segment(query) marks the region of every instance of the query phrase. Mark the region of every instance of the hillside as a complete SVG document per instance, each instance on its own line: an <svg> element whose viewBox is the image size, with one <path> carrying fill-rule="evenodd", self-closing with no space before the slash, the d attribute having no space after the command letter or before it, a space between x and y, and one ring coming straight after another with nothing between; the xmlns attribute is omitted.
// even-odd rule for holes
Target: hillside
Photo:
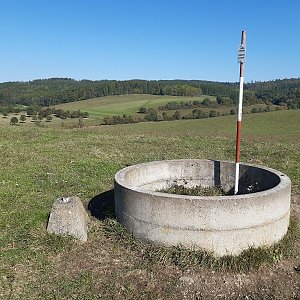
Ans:
<svg viewBox="0 0 300 300"><path fill-rule="evenodd" d="M238 95L238 83L217 82L198 80L126 80L122 81L112 80L102 80L98 81L84 80L77 81L69 78L52 78L50 79L42 79L25 82L12 82L0 83L0 106L17 104L24 105L36 105L47 106L105 96L139 94L185 96L192 97L206 95L224 97L223 101L231 101L236 102ZM275 104L284 103L289 107L294 108L299 108L300 94L300 79L285 79L265 82L258 82L245 84L245 90L244 101L250 103L271 103Z"/></svg>
<svg viewBox="0 0 300 300"><path fill-rule="evenodd" d="M163 96L155 95L135 94L133 95L124 95L101 97L68 103L57 105L54 107L59 108L66 110L78 110L87 111L91 117L101 117L110 115L135 114L137 113L140 107L152 108L156 108L167 103L172 101L183 102L195 101L196 100L201 101L208 97L213 101L215 101L216 97L204 95L196 97L176 96Z"/></svg>

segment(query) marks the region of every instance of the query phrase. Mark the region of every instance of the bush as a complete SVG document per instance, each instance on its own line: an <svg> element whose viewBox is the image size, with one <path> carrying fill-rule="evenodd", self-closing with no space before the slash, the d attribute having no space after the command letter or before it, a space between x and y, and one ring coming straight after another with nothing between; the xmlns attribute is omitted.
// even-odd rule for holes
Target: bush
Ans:
<svg viewBox="0 0 300 300"><path fill-rule="evenodd" d="M20 117L20 120L23 124L26 120L26 115L22 114Z"/></svg>
<svg viewBox="0 0 300 300"><path fill-rule="evenodd" d="M202 102L203 107L204 106L208 106L208 108L211 104L212 103L210 99L209 98L205 98Z"/></svg>
<svg viewBox="0 0 300 300"><path fill-rule="evenodd" d="M147 113L144 118L147 121L158 121L158 117L159 113L157 110L150 108L152 109L148 109Z"/></svg>
<svg viewBox="0 0 300 300"><path fill-rule="evenodd" d="M181 119L181 113L178 111L176 111L173 116L174 119L179 120Z"/></svg>
<svg viewBox="0 0 300 300"><path fill-rule="evenodd" d="M50 115L49 114L46 118L46 122L51 122L52 120L52 116Z"/></svg>
<svg viewBox="0 0 300 300"><path fill-rule="evenodd" d="M140 107L138 111L138 113L145 114L147 113L147 109L144 107Z"/></svg>
<svg viewBox="0 0 300 300"><path fill-rule="evenodd" d="M209 113L209 117L216 117L217 116L217 112L215 110L211 110Z"/></svg>
<svg viewBox="0 0 300 300"><path fill-rule="evenodd" d="M83 118L89 118L89 113L88 112L84 112L82 115Z"/></svg>
<svg viewBox="0 0 300 300"><path fill-rule="evenodd" d="M12 117L10 121L10 125L16 125L18 122L18 118L16 117Z"/></svg>

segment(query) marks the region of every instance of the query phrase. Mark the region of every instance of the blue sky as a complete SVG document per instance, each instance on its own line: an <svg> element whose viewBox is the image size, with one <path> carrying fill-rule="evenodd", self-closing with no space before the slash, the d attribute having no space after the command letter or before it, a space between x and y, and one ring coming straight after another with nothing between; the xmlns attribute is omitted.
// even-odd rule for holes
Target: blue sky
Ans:
<svg viewBox="0 0 300 300"><path fill-rule="evenodd" d="M245 82L270 80L280 78L300 77L300 1L286 1L253 0L245 1L227 0L211 1L191 0L35 0L0 0L0 82L13 81L26 81L40 78L61 77L96 80L105 79L195 79L221 81L238 81L239 74L237 55L242 29L247 31L247 59L245 67Z"/></svg>

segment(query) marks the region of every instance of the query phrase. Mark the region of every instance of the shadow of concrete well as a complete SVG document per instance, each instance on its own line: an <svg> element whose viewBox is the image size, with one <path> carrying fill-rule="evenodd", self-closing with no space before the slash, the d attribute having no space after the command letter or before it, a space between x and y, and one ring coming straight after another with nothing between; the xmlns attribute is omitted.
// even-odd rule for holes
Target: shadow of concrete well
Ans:
<svg viewBox="0 0 300 300"><path fill-rule="evenodd" d="M114 191L115 190L111 189L93 197L89 202L88 205L88 209L93 217L94 217L100 220L103 220L107 218L115 218L115 214L114 195Z"/></svg>

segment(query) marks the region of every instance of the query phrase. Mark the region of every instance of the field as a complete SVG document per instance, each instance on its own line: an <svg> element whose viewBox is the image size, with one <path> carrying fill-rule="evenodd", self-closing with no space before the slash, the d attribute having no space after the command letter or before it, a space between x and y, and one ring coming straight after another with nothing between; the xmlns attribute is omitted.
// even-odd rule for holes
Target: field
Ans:
<svg viewBox="0 0 300 300"><path fill-rule="evenodd" d="M192 97L170 96L142 95L120 95L118 96L112 96L96 98L80 101L58 105L55 107L67 110L67 109L74 110L78 109L80 110L89 112L91 117L101 117L109 115L124 114L136 114L140 107L153 108L160 106L172 101L180 102L181 101L185 102L199 100L197 101L201 101L206 98L209 98L214 101L216 97L204 95L200 97Z"/></svg>
<svg viewBox="0 0 300 300"><path fill-rule="evenodd" d="M138 112L139 108L143 106L147 108L156 108L169 102L173 101L180 102L180 101L187 102L196 100L201 101L208 97L211 101L215 101L216 97L203 95L199 97L164 96L148 95L143 95L137 94L135 95L123 95L102 97L56 105L55 108L59 108L72 111L79 110L89 113L89 118L84 120L84 124L89 126L101 124L105 116L116 115L121 115L125 114L130 115L139 115ZM77 119L70 119L70 118L63 120L54 116L51 122L46 122L44 118L41 122L42 125L47 127L60 126L62 123L67 124L73 124L77 122ZM21 114L26 112L22 112L18 114L11 114L6 118L0 118L0 124L9 124L11 117L15 116L19 119ZM18 124L22 126L35 125L31 117L27 117L27 121L23 123ZM192 111L191 110L185 110L181 113L186 114ZM173 114L175 113L169 110L169 114ZM203 110L211 110L206 108Z"/></svg>
<svg viewBox="0 0 300 300"><path fill-rule="evenodd" d="M216 97L204 95L200 97L161 96L153 95L145 95L136 94L132 95L125 95L101 97L80 101L66 103L55 106L54 108L72 111L80 110L80 111L89 113L89 118L85 118L82 123L86 126L90 126L102 124L105 116L120 115L124 115L122 114L144 117L144 114L139 114L138 111L140 107L153 108L157 108L166 104L166 103L174 101L178 103L183 102L201 101L206 98L208 98L212 101L216 101ZM19 106L20 109L25 109L22 112L14 114L12 113L5 117L0 118L0 125L9 125L12 117L17 117L19 121L17 126L31 126L39 124L44 127L62 127L60 126L75 127L78 125L78 118L70 118L62 119L52 114L52 119L49 123L45 118L37 123L28 115L24 123L20 121L20 117L22 114L26 114L26 106ZM220 115L224 114L228 115L232 109L236 110L236 106L219 106L215 108L207 107L199 107L204 113L208 113L212 110L216 110ZM265 104L256 104L254 105L246 106L242 109L244 113L251 113L252 108L263 109L267 108ZM193 108L189 109L178 109L182 117L192 113ZM160 111L166 113L169 117L173 116L176 110ZM278 107L274 105L270 105L270 110L273 111Z"/></svg>
<svg viewBox="0 0 300 300"><path fill-rule="evenodd" d="M287 110L266 113L245 115L243 122L241 160L246 163L259 164L277 169L287 174L292 180L292 226L287 240L272 254L271 261L266 262L257 255L249 256L239 264L230 265L235 261L229 258L220 266L197 263L194 254L187 255L182 252L143 244L129 235L117 224L111 211L102 219L91 218L88 242L84 243L46 233L47 219L54 200L65 195L78 195L86 207L96 197L112 196L114 174L123 167L137 163L163 159L198 158L234 160L236 116L232 116L204 119L108 126L95 126L72 129L58 127L16 126L0 125L1 149L0 197L1 201L0 226L0 299L300 299L300 257L300 110ZM142 105L157 106L156 96L148 96L127 106L125 96L121 104L106 102L100 109L95 98L95 109L86 106L85 102L71 104L73 109L88 111L92 116L99 117L109 113L132 113Z"/></svg>

